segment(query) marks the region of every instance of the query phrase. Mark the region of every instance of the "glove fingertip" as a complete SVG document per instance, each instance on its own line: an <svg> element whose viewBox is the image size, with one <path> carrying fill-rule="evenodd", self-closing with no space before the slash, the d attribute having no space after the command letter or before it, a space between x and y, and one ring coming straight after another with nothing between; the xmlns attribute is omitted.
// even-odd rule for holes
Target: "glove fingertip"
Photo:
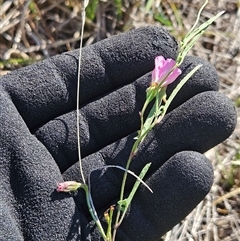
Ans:
<svg viewBox="0 0 240 241"><path fill-rule="evenodd" d="M211 164L207 158L201 154L193 151L184 151L176 154L171 158L147 180L147 184L153 189L153 195L144 187L141 187L139 191L136 195L131 206L130 213L121 226L121 232L119 232L119 240L122 240L121 236L126 238L123 240L133 240L137 241L146 240L157 240L164 234L189 214L192 209L208 194L213 182L213 169ZM136 224L136 219L139 222Z"/></svg>
<svg viewBox="0 0 240 241"><path fill-rule="evenodd" d="M172 102L169 108L169 111L175 108L194 96L200 93L208 91L219 91L219 80L217 72L213 65L205 60L195 56L187 56L184 61L180 67L182 73L177 80L172 83L167 89L167 95L169 96L173 91L181 80L193 69L198 65L202 65L199 70L195 72L181 89Z"/></svg>

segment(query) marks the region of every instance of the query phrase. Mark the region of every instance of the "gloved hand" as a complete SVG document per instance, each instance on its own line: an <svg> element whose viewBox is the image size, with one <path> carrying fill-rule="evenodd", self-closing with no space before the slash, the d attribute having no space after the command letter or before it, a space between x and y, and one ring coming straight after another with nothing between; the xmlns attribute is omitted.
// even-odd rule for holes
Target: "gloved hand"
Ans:
<svg viewBox="0 0 240 241"><path fill-rule="evenodd" d="M26 240L30 241L45 240L102 240L91 219L86 205L84 192L80 190L76 195L56 192L57 183L66 180L81 181L78 162L76 124L76 93L78 58L78 50L51 58L1 77L0 82L0 210L0 240ZM133 200L129 213L118 230L117 240L126 241L155 241L187 215L207 194L213 182L213 172L211 164L202 153L226 139L232 132L236 123L236 114L231 101L218 92L218 78L215 70L210 64L196 57L187 57L181 68L184 75L199 63L203 64L199 71L190 79L177 96L171 106L171 110L162 121L146 138L137 155L132 162L130 169L137 174L147 162L152 162L146 181L153 191L153 195L142 185ZM167 32L156 27L146 27L115 36L84 48L83 53L81 81L81 149L83 160L83 170L87 178L91 172L91 188L94 203L100 216L112 204L117 203L123 172L114 168L102 169L105 165L119 165L124 167L139 126L139 114L145 99L145 91L150 83L150 72L154 67L154 57L161 55L167 58L175 58L177 54L177 43ZM129 191L135 179L129 177L127 187ZM169 94L179 80L167 88Z"/></svg>

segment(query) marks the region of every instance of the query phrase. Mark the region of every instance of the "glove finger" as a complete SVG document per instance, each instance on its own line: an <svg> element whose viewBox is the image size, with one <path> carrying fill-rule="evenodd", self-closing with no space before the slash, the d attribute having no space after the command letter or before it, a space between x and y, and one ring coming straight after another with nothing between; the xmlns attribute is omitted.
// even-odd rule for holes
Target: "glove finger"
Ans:
<svg viewBox="0 0 240 241"><path fill-rule="evenodd" d="M218 75L214 67L207 61L195 56L187 56L180 67L182 71L181 75L174 82L168 86L167 91L166 91L168 96L176 87L180 81L182 79L193 69L198 65L202 65L194 75L192 75L185 85L181 89L172 102L168 110L170 111L183 103L194 96L202 92L209 91L213 90L218 91L219 87L219 82Z"/></svg>
<svg viewBox="0 0 240 241"><path fill-rule="evenodd" d="M146 240L153 241L157 240L175 225L188 215L191 211L205 196L209 191L213 182L213 170L211 164L205 156L196 152L190 151L185 151L176 154L172 157L145 182L152 188L153 192L152 194L143 186L141 186L132 202L129 213L118 230L117 236L117 240L132 240L139 241Z"/></svg>
<svg viewBox="0 0 240 241"><path fill-rule="evenodd" d="M80 225L86 226L87 219L79 214L79 213L72 198L66 199L63 194L56 193L55 189L57 182L62 182L62 176L54 160L46 149L29 131L27 127L8 95L2 89L0 92L0 135L2 140L0 144L1 155L0 156L0 209L5 211L0 213L0 240L27 240L31 241L42 240L71 240L78 235L80 235L79 230ZM75 219L79 220L77 224L71 225Z"/></svg>
<svg viewBox="0 0 240 241"><path fill-rule="evenodd" d="M138 174L146 163L151 162L152 164L149 173L149 175L156 170L172 156L177 153L186 150L193 150L202 153L206 151L224 140L232 133L236 124L236 112L230 100L220 93L212 91L208 91L195 96L165 116L162 122L157 126L152 131L142 144L137 155L133 159L129 169ZM83 159L83 171L87 177L93 169L101 168L106 165L117 165L125 167L129 155L133 144L136 133L114 143L93 154L88 156ZM103 207L107 203L111 203L111 200L115 200L119 194L123 173L113 168L110 168L106 171L102 169L92 172L91 178L92 194L98 208ZM81 180L79 173L79 164L77 163L68 169L64 174L64 180ZM134 178L129 178L127 186L129 189L134 182Z"/></svg>
<svg viewBox="0 0 240 241"><path fill-rule="evenodd" d="M177 53L177 44L173 37L171 37L167 31L157 27L146 27L137 29L126 33L115 36L84 48L82 53L81 96L81 104L88 102L97 97L133 81L154 68L154 59L157 55L161 55L167 58L175 58ZM75 50L43 61L33 65L12 72L8 75L1 77L1 82L5 89L11 97L19 112L29 127L31 129L43 124L56 117L75 109L76 107L76 88L79 50Z"/></svg>
<svg viewBox="0 0 240 241"><path fill-rule="evenodd" d="M80 119L81 123L81 151L82 157L89 155L118 140L134 132L139 128L140 124L139 112L143 105L145 100L146 90L150 83L151 73L149 73L132 83L114 91L103 97L87 104L81 108L81 115ZM61 171L64 171L78 160L76 121L76 112L74 111L50 121L34 132L37 137L47 148L56 161ZM188 99L199 93L218 89L218 78L215 69L207 62L195 57L187 57L182 66L183 76L196 66L202 64L202 68L192 76L174 100L174 107L178 106Z"/></svg>

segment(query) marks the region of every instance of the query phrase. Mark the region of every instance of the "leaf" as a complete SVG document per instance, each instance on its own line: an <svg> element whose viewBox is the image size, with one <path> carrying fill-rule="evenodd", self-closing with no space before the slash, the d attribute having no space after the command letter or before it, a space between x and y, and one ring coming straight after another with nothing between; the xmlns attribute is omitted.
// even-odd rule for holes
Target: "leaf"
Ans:
<svg viewBox="0 0 240 241"><path fill-rule="evenodd" d="M150 167L151 163L147 163L149 164L146 164L140 173L138 177L140 178L138 179L137 179L128 197L129 198L127 198L123 200L119 200L118 203L120 207L120 209L123 209L125 214L127 210L137 190L141 182L139 181L142 180L145 176Z"/></svg>
<svg viewBox="0 0 240 241"><path fill-rule="evenodd" d="M123 7L122 2L121 0L114 0L114 3L115 5L118 18L120 18L122 15L122 5Z"/></svg>
<svg viewBox="0 0 240 241"><path fill-rule="evenodd" d="M166 26L172 26L172 22L163 14L155 14L154 17L154 19L158 21L162 24Z"/></svg>
<svg viewBox="0 0 240 241"><path fill-rule="evenodd" d="M153 128L153 124L155 121L159 116L162 112L162 108L160 108L160 106L162 102L163 97L166 95L166 88L157 88L151 89L149 87L149 96L153 96L151 95L151 91L152 91L155 98L155 101L145 121L141 130L142 135L144 138L146 134ZM157 93L156 90L157 89Z"/></svg>
<svg viewBox="0 0 240 241"><path fill-rule="evenodd" d="M87 8L86 9L86 14L89 19L92 20L95 18L97 7L99 3L98 4L98 0L94 0L90 1Z"/></svg>
<svg viewBox="0 0 240 241"><path fill-rule="evenodd" d="M100 221L98 216L94 205L93 202L90 190L90 186L89 184L89 188L87 184L83 184L79 187L81 188L85 191L85 195L88 208L89 212L93 219L96 225L97 226L100 233L104 240L106 240L106 235Z"/></svg>
<svg viewBox="0 0 240 241"><path fill-rule="evenodd" d="M158 92L158 89L154 87L149 86L151 87L147 88L146 93L146 102L149 103L155 98Z"/></svg>
<svg viewBox="0 0 240 241"><path fill-rule="evenodd" d="M138 176L133 172L129 170L127 170L127 169L120 166L114 165L107 165L103 167L102 168L102 169L111 168L116 168L126 172L133 176L141 183L151 192L153 192L149 186ZM151 163L149 163L145 166L149 165L150 167ZM90 179L90 174L89 177ZM99 167L98 169L100 169Z"/></svg>
<svg viewBox="0 0 240 241"><path fill-rule="evenodd" d="M197 19L196 20L192 28L181 42L181 46L179 54L177 58L177 62L178 66L182 63L189 50L191 49L196 42L202 35L209 26L218 18L225 12L223 11L222 11L215 16L214 16L202 24L197 28L196 27L196 26L199 21L199 20L201 13L208 2L209 1L205 1L204 5L201 8L198 13Z"/></svg>
<svg viewBox="0 0 240 241"><path fill-rule="evenodd" d="M148 0L145 6L145 11L148 13L150 10L154 2L154 0Z"/></svg>
<svg viewBox="0 0 240 241"><path fill-rule="evenodd" d="M141 130L141 136L139 137L143 137L145 134L148 129L149 131L149 129L151 126L156 116L156 111L155 113L156 107L156 102L155 102L151 110L148 115L148 116L145 121L142 129Z"/></svg>
<svg viewBox="0 0 240 241"><path fill-rule="evenodd" d="M171 103L174 98L183 86L191 77L202 65L198 65L188 73L180 82L173 91L167 100L163 109L163 112L161 117L164 118L162 117L166 114L167 110Z"/></svg>

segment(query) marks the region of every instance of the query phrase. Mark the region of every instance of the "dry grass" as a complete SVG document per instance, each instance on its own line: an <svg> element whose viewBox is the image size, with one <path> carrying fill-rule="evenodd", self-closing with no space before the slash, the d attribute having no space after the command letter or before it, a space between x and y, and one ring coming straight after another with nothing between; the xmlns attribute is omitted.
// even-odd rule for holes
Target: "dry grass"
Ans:
<svg viewBox="0 0 240 241"><path fill-rule="evenodd" d="M238 114L238 125L235 131L229 139L206 153L212 162L215 170L215 178L213 187L207 196L188 217L166 234L162 239L166 241L184 240L209 241L215 241L219 240L232 241L240 240L240 196L236 193L240 193L240 168L233 165L233 161L240 159L240 48L240 0L210 0L200 19L203 21L222 10L227 11L205 34L192 50L191 54L199 56L211 62L217 69L220 79L220 91L229 97L235 103ZM53 55L77 48L79 44L79 32L81 24L81 7L78 0L61 0L57 1L47 0L26 1L22 0L6 0L1 3L0 38L0 68L1 74ZM84 44L87 45L117 33L148 24L163 25L179 40L190 28L196 18L197 12L203 1L159 0L153 1L146 13L146 3L151 1L136 0L108 1L98 1L97 11L89 9L84 36ZM231 193L230 197L218 201L216 205L212 203L226 193ZM121 9L121 13L116 12ZM116 6L117 1L120 5Z"/></svg>

